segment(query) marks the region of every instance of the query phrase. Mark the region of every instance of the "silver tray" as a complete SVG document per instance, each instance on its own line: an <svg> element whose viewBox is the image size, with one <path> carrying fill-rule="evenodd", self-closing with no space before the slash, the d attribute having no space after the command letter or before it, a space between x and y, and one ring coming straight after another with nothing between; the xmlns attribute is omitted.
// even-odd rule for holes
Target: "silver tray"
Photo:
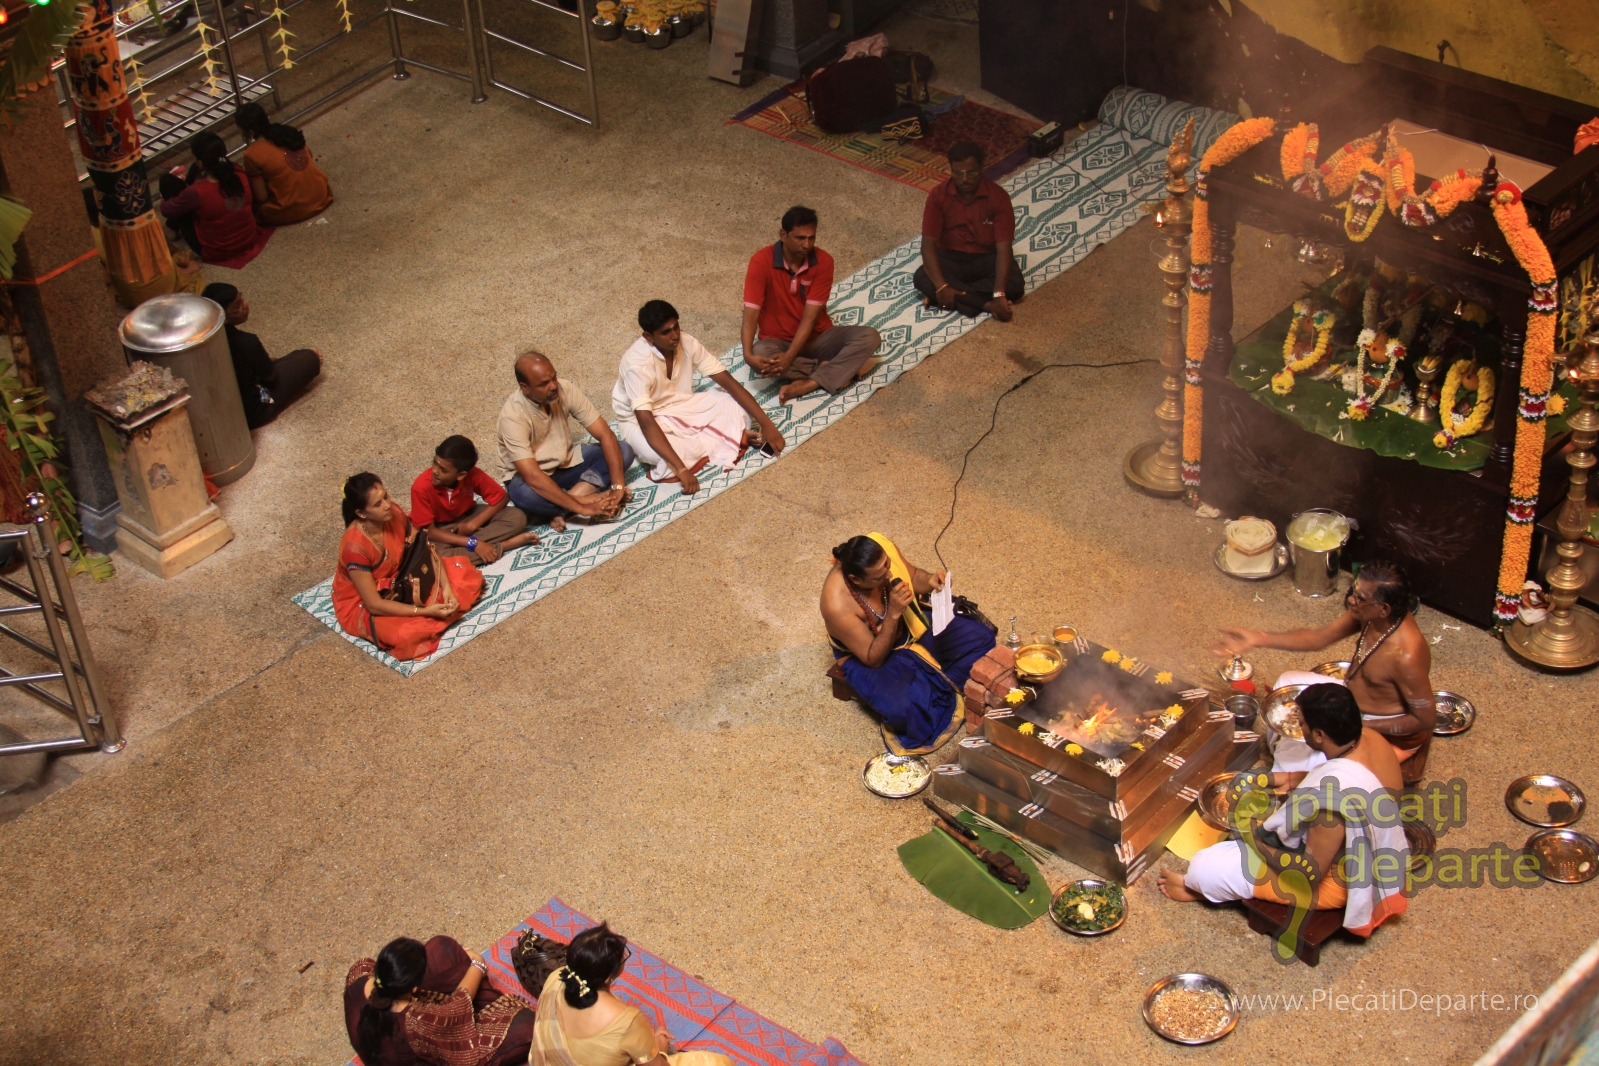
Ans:
<svg viewBox="0 0 1599 1066"><path fill-rule="evenodd" d="M1288 547L1281 543L1275 544L1275 563L1269 571L1259 574L1238 574L1226 566L1225 559L1227 545L1224 540L1217 548L1214 557L1215 566L1225 574L1238 580L1259 581L1272 579L1282 574L1289 565Z"/></svg>
<svg viewBox="0 0 1599 1066"><path fill-rule="evenodd" d="M1468 700L1456 694L1442 690L1434 692L1437 718L1433 732L1435 736L1451 736L1463 733L1470 729L1474 723L1476 712L1474 705Z"/></svg>
<svg viewBox="0 0 1599 1066"><path fill-rule="evenodd" d="M861 776L864 787L875 795L890 799L904 799L916 795L925 789L932 780L933 775L927 761L919 756L894 756L887 752L882 752L869 759L863 768ZM921 784L913 790L903 793L887 793L873 787L867 776L869 771L880 760L892 760L919 765L925 773Z"/></svg>
<svg viewBox="0 0 1599 1066"><path fill-rule="evenodd" d="M1154 983L1146 993L1142 1008L1143 1018L1152 1030L1167 1040L1186 1045L1201 1045L1211 1043L1226 1036L1236 1027L1240 1014L1237 997L1226 983L1212 976L1198 973L1182 973L1167 976ZM1167 1031L1156 1023L1153 1014L1154 1003L1163 992L1173 988L1215 992L1223 997L1227 1005L1227 1012L1221 1028L1212 1035L1198 1039L1181 1037Z"/></svg>
<svg viewBox="0 0 1599 1066"><path fill-rule="evenodd" d="M1547 880L1565 884L1580 884L1592 879L1599 873L1599 844L1585 834L1569 829L1546 829L1533 834L1526 842L1525 850L1539 858L1539 873Z"/></svg>
<svg viewBox="0 0 1599 1066"><path fill-rule="evenodd" d="M1347 672L1351 665L1351 661L1334 661L1320 664L1312 668L1310 672L1338 681L1345 681Z"/></svg>
<svg viewBox="0 0 1599 1066"><path fill-rule="evenodd" d="M1308 685L1287 685L1272 691L1262 705L1261 716L1266 723L1269 731L1276 736L1299 740L1303 740L1303 723L1299 716L1296 700L1299 695ZM1291 714L1301 736L1295 737L1285 728L1285 718Z"/></svg>
<svg viewBox="0 0 1599 1066"><path fill-rule="evenodd" d="M1113 883L1095 878L1085 878L1065 884L1052 895L1048 914L1059 928L1072 935L1086 937L1101 936L1118 928L1125 922L1128 909L1128 903L1125 891ZM1061 896L1076 885L1091 889L1108 888L1114 889L1121 895L1122 907L1121 917L1113 924L1098 930L1078 930L1067 925L1056 915L1055 906Z"/></svg>
<svg viewBox="0 0 1599 1066"><path fill-rule="evenodd" d="M1529 775L1512 782L1505 795L1506 808L1516 817L1527 824L1547 828L1558 828L1571 825L1580 819L1585 808L1586 800L1582 790L1572 782L1555 775ZM1528 794L1535 789L1560 789L1569 796L1569 800L1553 800Z"/></svg>

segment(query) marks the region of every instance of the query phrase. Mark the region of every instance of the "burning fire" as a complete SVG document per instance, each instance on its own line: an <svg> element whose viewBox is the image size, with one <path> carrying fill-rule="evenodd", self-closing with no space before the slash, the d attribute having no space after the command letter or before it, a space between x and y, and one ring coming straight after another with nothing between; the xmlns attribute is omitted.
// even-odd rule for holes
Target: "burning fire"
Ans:
<svg viewBox="0 0 1599 1066"><path fill-rule="evenodd" d="M1078 727L1081 732L1086 735L1093 735L1100 725L1106 720L1117 713L1117 708L1110 706L1100 695L1094 695L1091 700L1089 706L1091 715L1083 720Z"/></svg>

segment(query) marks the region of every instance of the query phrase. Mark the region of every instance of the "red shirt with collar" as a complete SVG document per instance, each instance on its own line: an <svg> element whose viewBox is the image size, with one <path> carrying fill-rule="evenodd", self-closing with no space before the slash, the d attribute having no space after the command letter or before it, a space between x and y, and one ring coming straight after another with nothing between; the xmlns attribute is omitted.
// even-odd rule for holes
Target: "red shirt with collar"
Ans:
<svg viewBox="0 0 1599 1066"><path fill-rule="evenodd" d="M1015 221L1011 201L1007 193L993 181L983 178L971 204L962 201L951 179L930 192L925 203L922 231L924 237L935 241L938 248L947 251L972 254L993 253L998 245L1008 246L1014 241Z"/></svg>
<svg viewBox="0 0 1599 1066"><path fill-rule="evenodd" d="M747 269L744 296L745 307L759 310L758 333L761 338L793 341L806 306L815 304L820 310L811 336L818 336L832 326L826 307L834 277L834 262L831 256L819 248L815 248L799 271L789 269L780 241L758 251L752 256Z"/></svg>
<svg viewBox="0 0 1599 1066"><path fill-rule="evenodd" d="M450 489L439 489L433 484L431 470L424 471L413 484L411 491L412 507L410 517L414 526L420 528L430 525L448 525L464 517L474 506L474 495L480 496L491 507L507 497L506 489L475 465Z"/></svg>

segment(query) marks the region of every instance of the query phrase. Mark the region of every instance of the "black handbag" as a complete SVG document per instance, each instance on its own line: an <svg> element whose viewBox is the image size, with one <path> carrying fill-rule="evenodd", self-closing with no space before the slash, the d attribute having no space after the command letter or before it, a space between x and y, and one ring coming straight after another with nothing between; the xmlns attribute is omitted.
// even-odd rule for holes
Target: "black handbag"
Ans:
<svg viewBox="0 0 1599 1066"><path fill-rule="evenodd" d="M997 635L999 627L989 619L981 610L975 601L960 595L952 596L954 614L978 622Z"/></svg>
<svg viewBox="0 0 1599 1066"><path fill-rule="evenodd" d="M424 531L408 524L408 533L396 576L390 588L380 594L385 598L397 602L421 607L429 604L439 577L439 556Z"/></svg>
<svg viewBox="0 0 1599 1066"><path fill-rule="evenodd" d="M567 945L540 935L530 929L524 931L511 953L513 967L523 988L536 1000L542 993L544 986L551 975L565 965Z"/></svg>

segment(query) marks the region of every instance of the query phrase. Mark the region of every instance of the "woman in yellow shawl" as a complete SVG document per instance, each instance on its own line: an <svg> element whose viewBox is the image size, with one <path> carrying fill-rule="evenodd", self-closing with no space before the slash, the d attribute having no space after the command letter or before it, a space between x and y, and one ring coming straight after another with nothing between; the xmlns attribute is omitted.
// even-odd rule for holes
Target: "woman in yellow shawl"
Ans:
<svg viewBox="0 0 1599 1066"><path fill-rule="evenodd" d="M727 1056L702 1051L672 1052L670 1036L655 1030L636 1007L629 1006L608 991L610 984L620 977L630 953L625 937L613 933L605 923L574 936L566 951L566 965L549 976L539 995L529 1066L734 1066Z"/></svg>

